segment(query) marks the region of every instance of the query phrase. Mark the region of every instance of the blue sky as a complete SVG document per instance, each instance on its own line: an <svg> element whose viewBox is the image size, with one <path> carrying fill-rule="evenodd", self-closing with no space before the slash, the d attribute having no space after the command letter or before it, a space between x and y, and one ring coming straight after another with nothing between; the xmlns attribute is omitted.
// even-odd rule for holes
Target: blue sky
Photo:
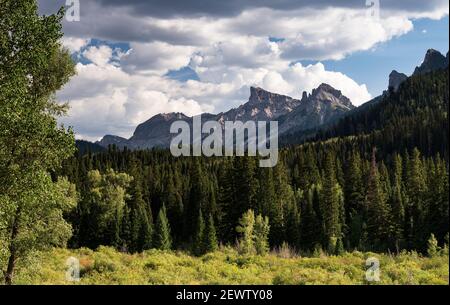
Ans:
<svg viewBox="0 0 450 305"><path fill-rule="evenodd" d="M420 19L413 21L414 25L414 30L402 36L393 39L387 42L378 44L373 50L360 52L355 53L342 60L336 61L324 61L325 67L330 70L342 72L361 83L367 84L369 92L374 96L379 95L388 86L388 75L393 69L408 75L412 74L416 66L420 65L427 50L431 48L435 49L446 55L449 49L449 18L446 17L441 20Z"/></svg>

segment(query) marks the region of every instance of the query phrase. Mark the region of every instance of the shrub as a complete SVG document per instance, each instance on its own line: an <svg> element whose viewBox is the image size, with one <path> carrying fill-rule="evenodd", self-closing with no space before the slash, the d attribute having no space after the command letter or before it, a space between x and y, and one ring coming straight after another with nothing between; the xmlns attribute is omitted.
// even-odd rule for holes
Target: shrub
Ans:
<svg viewBox="0 0 450 305"><path fill-rule="evenodd" d="M429 257L434 257L439 254L440 250L441 250L439 246L438 247L438 242L434 235L435 234L431 234L430 239L429 237L427 251Z"/></svg>

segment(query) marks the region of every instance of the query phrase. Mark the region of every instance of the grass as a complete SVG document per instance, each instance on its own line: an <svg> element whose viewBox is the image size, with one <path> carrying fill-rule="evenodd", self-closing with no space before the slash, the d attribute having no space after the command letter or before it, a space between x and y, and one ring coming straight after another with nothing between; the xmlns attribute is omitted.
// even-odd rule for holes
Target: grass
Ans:
<svg viewBox="0 0 450 305"><path fill-rule="evenodd" d="M95 251L84 249L73 250L65 249L54 249L50 251L36 253L30 261L20 263L14 284L43 284L47 285L62 284L105 284L109 285L124 284L138 285L185 284L292 284L297 285L308 284L426 284L449 285L449 260L448 253L432 257L423 257L414 252L410 253L405 252L394 256L382 254L354 252L338 256L302 257L275 252L263 257L257 256L245 257L239 256L233 248L223 248L219 251L200 257L193 257L181 252L166 252L155 250L150 250L140 254L125 254L108 247L101 247ZM366 282L366 259L370 257L376 257L380 262L380 282ZM71 282L66 280L67 260L71 257L78 258L80 266L80 282Z"/></svg>

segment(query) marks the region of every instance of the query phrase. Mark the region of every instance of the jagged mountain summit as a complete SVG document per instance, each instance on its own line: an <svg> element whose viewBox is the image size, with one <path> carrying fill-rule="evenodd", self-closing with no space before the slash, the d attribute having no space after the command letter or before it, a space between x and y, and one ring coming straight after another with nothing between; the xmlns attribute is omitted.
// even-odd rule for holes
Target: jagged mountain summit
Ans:
<svg viewBox="0 0 450 305"><path fill-rule="evenodd" d="M313 129L322 125L327 124L337 119L347 112L355 108L356 108L347 97L344 96L341 91L339 91L327 84L321 84L316 90L315 88L309 96L305 91L298 107L291 112L280 118L279 128L280 134L289 132Z"/></svg>
<svg viewBox="0 0 450 305"><path fill-rule="evenodd" d="M222 124L226 121L266 121L277 120L279 124L279 132L281 136L293 133L304 133L332 123L344 116L364 109L379 102L390 93L388 89L380 95L357 108L339 91L327 84L322 84L310 93L304 92L301 99L297 99L284 95L273 93L257 87L251 87L249 100L239 107L217 114L202 113L202 121L215 120ZM131 149L141 149L157 147L168 148L173 135L170 134L170 126L176 120L184 120L192 127L192 118L180 113L157 114L138 126L130 139L109 135L105 136L102 140L97 142L100 146L107 147L112 144L120 148L127 147ZM433 49L428 49L422 64L414 70L414 74L424 74L434 71L448 68L449 62L449 53L445 56ZM389 76L389 87L395 92L399 89L400 85L408 79L407 75L393 70Z"/></svg>
<svg viewBox="0 0 450 305"><path fill-rule="evenodd" d="M294 131L309 130L336 119L346 112L355 108L349 99L338 90L327 84L322 84L308 95L305 91L301 100L284 95L273 93L257 87L251 87L249 101L238 107L216 115L207 113L202 114L202 121L213 120L217 121L223 125L225 121L266 121L277 120L279 124L279 130L280 134ZM125 139L121 137L108 135L96 143L104 147L115 145L120 148L127 147L131 149L143 149L156 147L167 148L173 136L170 132L170 127L175 120L184 120L192 127L192 118L180 113L168 113L156 115L138 126L130 139Z"/></svg>
<svg viewBox="0 0 450 305"><path fill-rule="evenodd" d="M423 62L418 68L417 66L414 72L414 75L419 74L423 74L438 70L447 68L449 63L449 56L448 52L446 57L438 51L433 49L429 49L426 54Z"/></svg>
<svg viewBox="0 0 450 305"><path fill-rule="evenodd" d="M389 78L389 88L392 88L395 93L398 89L401 83L403 83L408 77L406 74L397 72L398 71L394 70L390 73Z"/></svg>
<svg viewBox="0 0 450 305"><path fill-rule="evenodd" d="M250 87L250 97L247 103L244 104L237 108L226 111L228 112L218 114L217 121L264 121L273 120L289 113L300 105L301 101L296 99L291 98L291 97L270 92L258 87Z"/></svg>
<svg viewBox="0 0 450 305"><path fill-rule="evenodd" d="M424 74L435 71L448 68L449 64L449 53L445 56L438 51L433 49L429 49L426 53L423 61L421 65L415 68L413 75ZM389 86L395 93L399 87L408 77L406 74L393 70L389 76Z"/></svg>

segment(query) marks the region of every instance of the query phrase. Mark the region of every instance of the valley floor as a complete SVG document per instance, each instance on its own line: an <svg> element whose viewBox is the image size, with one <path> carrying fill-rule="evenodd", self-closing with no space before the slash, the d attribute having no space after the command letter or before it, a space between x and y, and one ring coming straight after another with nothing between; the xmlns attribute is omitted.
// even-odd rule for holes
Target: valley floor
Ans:
<svg viewBox="0 0 450 305"><path fill-rule="evenodd" d="M232 249L228 248L197 258L181 252L164 252L152 250L139 254L132 255L120 253L111 248L101 247L96 251L85 249L74 250L60 249L37 253L28 261L22 263L16 275L15 284L139 284L284 284L436 284L449 285L449 258L447 254L430 258L411 253L404 253L395 256L358 252L348 253L341 256L323 256L313 258L299 257L287 258L275 253L262 257L255 256L247 257L240 256ZM369 282L365 279L368 268L365 261L370 257L378 258L380 265L380 282ZM66 278L68 268L67 259L74 256L79 262L81 278L79 282L70 282Z"/></svg>

